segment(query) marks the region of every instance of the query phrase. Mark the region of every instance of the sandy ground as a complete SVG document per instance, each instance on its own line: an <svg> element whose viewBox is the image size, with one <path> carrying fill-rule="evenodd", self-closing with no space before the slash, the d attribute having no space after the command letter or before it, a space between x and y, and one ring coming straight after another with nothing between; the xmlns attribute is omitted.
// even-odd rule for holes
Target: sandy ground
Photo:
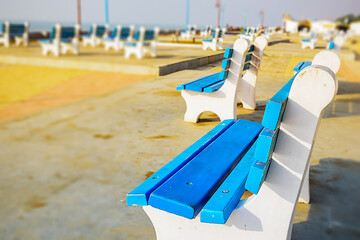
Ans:
<svg viewBox="0 0 360 240"><path fill-rule="evenodd" d="M162 77L152 78L140 77L132 82L132 76L108 75L104 73L75 71L64 75L60 72L53 75L49 69L32 67L26 71L10 71L9 68L22 69L26 66L0 65L0 83L10 89L1 92L0 155L0 207L0 239L155 239L155 234L150 221L140 207L127 207L126 194L144 180L152 172L157 170L220 122L214 114L207 113L199 124L184 123L185 104L179 92L175 91L176 85L202 77L219 70L220 63L191 70L186 70ZM292 239L360 239L360 215L358 187L360 167L359 133L360 125L360 62L344 61L338 75L339 91L334 102L327 108L321 124L311 160L310 180L311 184L311 204L298 204ZM300 60L307 60L297 57L274 58L264 55L257 87L257 108L254 112L238 107L238 118L261 122L266 102L292 75L292 67ZM26 86L18 80L29 79L32 74L50 71L49 75L32 84L35 90L24 93L19 88ZM2 82L6 74L19 74L11 81L9 77L6 84ZM30 106L45 105L28 111ZM18 87L7 86L11 84L19 83ZM68 100L59 101L60 96ZM58 102L53 106L48 102ZM45 79L52 79L49 84Z"/></svg>

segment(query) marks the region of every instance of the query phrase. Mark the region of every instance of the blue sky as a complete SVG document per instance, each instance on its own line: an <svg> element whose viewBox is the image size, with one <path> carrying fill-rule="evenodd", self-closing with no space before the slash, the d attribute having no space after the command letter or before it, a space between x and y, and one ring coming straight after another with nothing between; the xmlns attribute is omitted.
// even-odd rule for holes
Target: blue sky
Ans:
<svg viewBox="0 0 360 240"><path fill-rule="evenodd" d="M351 13L356 15L360 14L360 0L246 0L222 0L224 7L224 22L235 26L252 25L258 25L260 22L259 9L265 9L265 26L281 26L281 18L284 13L288 13L295 19L299 20L304 17L313 20L318 20L322 19L333 20L340 16ZM110 23L115 24L157 24L161 26L180 26L185 25L185 10L186 0L116 0L109 0L110 10ZM0 19L38 21L65 22L76 22L76 0L0 0ZM190 23L196 24L202 26L210 24L215 26L217 21L217 10L215 7L215 0L190 0ZM90 23L104 23L104 0L82 0L82 21Z"/></svg>

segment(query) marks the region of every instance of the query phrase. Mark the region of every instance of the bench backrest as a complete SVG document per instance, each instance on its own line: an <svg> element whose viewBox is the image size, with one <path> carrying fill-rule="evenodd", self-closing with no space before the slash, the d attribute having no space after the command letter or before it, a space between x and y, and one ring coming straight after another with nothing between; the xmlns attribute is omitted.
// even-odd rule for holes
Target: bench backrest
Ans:
<svg viewBox="0 0 360 240"><path fill-rule="evenodd" d="M134 34L134 39L136 42L155 41L153 42L157 41L159 30L159 28L155 28L154 30L147 30L143 27L140 27L140 29L136 31L135 36Z"/></svg>
<svg viewBox="0 0 360 240"><path fill-rule="evenodd" d="M11 23L7 21L1 25L1 32L2 32L6 34L19 35L21 35L28 32L29 27L29 23L27 22L26 22L23 24L19 24Z"/></svg>
<svg viewBox="0 0 360 240"><path fill-rule="evenodd" d="M74 27L68 26L63 26L60 24L56 24L52 29L51 27L50 35L50 39L58 39L56 40L65 39L79 39L80 31L80 25L76 24Z"/></svg>

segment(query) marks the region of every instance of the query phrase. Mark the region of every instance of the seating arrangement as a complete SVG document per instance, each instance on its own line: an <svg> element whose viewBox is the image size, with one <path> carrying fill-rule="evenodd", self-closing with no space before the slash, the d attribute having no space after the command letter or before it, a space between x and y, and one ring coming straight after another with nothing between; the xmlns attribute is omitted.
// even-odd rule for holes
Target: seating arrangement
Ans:
<svg viewBox="0 0 360 240"><path fill-rule="evenodd" d="M159 170L127 195L127 205L141 205L154 226L158 240L169 239L290 239L296 206L301 192L310 190L304 187L305 175L309 168L311 154L320 120L325 108L333 99L337 90L337 82L335 75L341 64L336 52L325 50L316 55L311 65L298 73L268 101L261 124L245 120L225 120ZM235 43L233 55L240 52L239 45L246 40L242 38ZM250 197L240 200L246 190L254 194Z"/></svg>
<svg viewBox="0 0 360 240"><path fill-rule="evenodd" d="M130 59L131 55L135 55L138 59L142 59L146 54L150 54L152 57L156 57L156 52L158 37L159 31L160 29L156 27L154 30L146 30L145 27L140 27L140 29L136 31L134 38L134 41L124 43L125 57Z"/></svg>
<svg viewBox="0 0 360 240"><path fill-rule="evenodd" d="M225 59L222 65L223 71L211 75L194 81L177 86L176 90L181 90L181 94L186 103L186 112L183 120L189 122L197 122L202 113L206 111L211 111L217 114L221 121L228 119L236 119L236 109L238 100L242 103L243 107L249 109L255 109L256 105L255 95L255 91L257 76L264 49L267 44L266 38L260 36L255 40L254 45L250 45L249 40L240 38L236 41L233 49L226 49L224 56ZM246 73L242 76L244 70Z"/></svg>
<svg viewBox="0 0 360 240"><path fill-rule="evenodd" d="M204 28L201 32L200 30L200 36L202 37L206 37L211 36L213 29L212 31L212 26L206 26L205 29Z"/></svg>
<svg viewBox="0 0 360 240"><path fill-rule="evenodd" d="M52 52L55 56L59 56L61 52L61 54L66 54L69 50L75 54L79 54L79 43L80 25L77 24L73 27L64 27L60 24L56 24L52 29L50 33L50 39L39 40L42 49L42 53L45 57L48 53Z"/></svg>
<svg viewBox="0 0 360 240"><path fill-rule="evenodd" d="M311 36L311 38L307 39L302 39L301 41L302 45L302 49L304 49L308 47L311 49L315 49L317 41L317 35L316 33L312 33Z"/></svg>
<svg viewBox="0 0 360 240"><path fill-rule="evenodd" d="M127 27L123 27L119 25L113 30L112 36L108 38L105 38L104 41L105 50L107 51L112 48L116 51L118 51L124 47L124 42L128 42L132 40L133 39L134 31L134 26Z"/></svg>
<svg viewBox="0 0 360 240"><path fill-rule="evenodd" d="M26 22L23 24L17 24L11 23L7 20L5 23L1 25L0 41L0 45L2 43L6 47L10 47L10 45L11 39L15 39L15 45L18 46L22 44L25 46L29 46L29 24L30 23Z"/></svg>
<svg viewBox="0 0 360 240"><path fill-rule="evenodd" d="M96 24L94 24L90 27L89 34L81 36L83 40L83 45L85 48L88 44L89 45L93 47L97 46L103 43L103 39L107 38L108 36L109 25L99 26Z"/></svg>
<svg viewBox="0 0 360 240"><path fill-rule="evenodd" d="M244 33L240 33L239 35L242 39L243 38L247 39L252 42L257 37L259 30L258 28L250 27L251 28L247 27L249 28L245 29Z"/></svg>
<svg viewBox="0 0 360 240"><path fill-rule="evenodd" d="M226 29L222 29L216 28L215 32L214 30L211 39L203 39L202 42L203 46L203 50L207 50L209 48L213 50L214 51L221 49L224 49L223 41L223 37L225 33Z"/></svg>
<svg viewBox="0 0 360 240"><path fill-rule="evenodd" d="M327 49L332 50L338 53L339 53L346 39L346 37L338 35L339 36L337 36L332 40L328 40L327 43Z"/></svg>
<svg viewBox="0 0 360 240"><path fill-rule="evenodd" d="M190 39L195 38L196 34L196 25L188 25L186 30L185 31L181 31L181 38L186 39Z"/></svg>
<svg viewBox="0 0 360 240"><path fill-rule="evenodd" d="M271 36L275 31L276 28L274 27L269 27L267 28L266 28L265 32L261 33L263 34L261 35L267 38L267 40L269 40Z"/></svg>

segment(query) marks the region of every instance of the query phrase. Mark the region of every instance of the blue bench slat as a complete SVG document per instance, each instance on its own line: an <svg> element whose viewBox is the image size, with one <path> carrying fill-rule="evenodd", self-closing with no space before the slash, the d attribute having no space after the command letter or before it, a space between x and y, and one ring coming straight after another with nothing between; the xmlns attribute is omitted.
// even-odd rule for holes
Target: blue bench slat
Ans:
<svg viewBox="0 0 360 240"><path fill-rule="evenodd" d="M303 39L300 41L305 42L310 42L311 39Z"/></svg>
<svg viewBox="0 0 360 240"><path fill-rule="evenodd" d="M334 42L330 42L329 45L329 49L334 49L335 45L334 46Z"/></svg>
<svg viewBox="0 0 360 240"><path fill-rule="evenodd" d="M254 51L255 46L253 45L251 45L248 51L248 53L250 53Z"/></svg>
<svg viewBox="0 0 360 240"><path fill-rule="evenodd" d="M220 73L219 80L225 80L227 78L229 71L230 70L222 70Z"/></svg>
<svg viewBox="0 0 360 240"><path fill-rule="evenodd" d="M266 178L269 169L272 161L271 160L273 159L269 159L266 164L259 161L254 162L250 169L245 185L245 189L255 194L257 194Z"/></svg>
<svg viewBox="0 0 360 240"><path fill-rule="evenodd" d="M254 158L255 149L257 144L258 139L241 160L230 174L216 191L210 199L203 208L200 214L200 218L201 222L214 223L222 224L226 222L230 216L232 212L236 207L238 203L245 191L245 185L248 174L252 165L256 161Z"/></svg>
<svg viewBox="0 0 360 240"><path fill-rule="evenodd" d="M224 54L224 58L231 58L233 53L233 49L231 48L227 48L229 49L226 49Z"/></svg>
<svg viewBox="0 0 360 240"><path fill-rule="evenodd" d="M293 81L297 75L297 73L293 78L284 85L267 103L263 118L262 123L263 126L270 129L274 131L278 126L280 123L287 101L290 89L292 85Z"/></svg>
<svg viewBox="0 0 360 240"><path fill-rule="evenodd" d="M264 128L259 135L257 142L258 142L257 146L255 153L255 158L256 160L261 162L266 163L271 156L273 152L275 146L275 142L276 142L279 129L278 128L274 131L270 129L266 128Z"/></svg>
<svg viewBox="0 0 360 240"><path fill-rule="evenodd" d="M312 63L311 61L302 61L298 63L293 69L293 71L297 72L300 71L306 67L310 66Z"/></svg>
<svg viewBox="0 0 360 240"><path fill-rule="evenodd" d="M229 59L224 59L222 63L222 69L226 70L229 69L231 62L231 60Z"/></svg>
<svg viewBox="0 0 360 240"><path fill-rule="evenodd" d="M225 131L232 125L235 123L235 120L226 120L222 122L193 144L167 164L155 173L136 188L127 195L127 204L131 206L132 205L147 205L150 194L164 182L172 176L176 172L192 159L196 155L210 144Z"/></svg>
<svg viewBox="0 0 360 240"><path fill-rule="evenodd" d="M225 82L225 80L223 80L221 81L216 83L206 87L207 88L204 88L203 92L209 93L214 92L218 90L222 87Z"/></svg>
<svg viewBox="0 0 360 240"><path fill-rule="evenodd" d="M293 71L298 71L302 68L301 67L305 62L304 61L300 61L293 69Z"/></svg>
<svg viewBox="0 0 360 240"><path fill-rule="evenodd" d="M177 86L176 89L177 90L184 90L186 85L193 83L194 83L200 80L201 79L196 79L196 80L182 84ZM215 73L211 75L205 77L205 78L208 77L213 76L213 78L219 78L220 74L220 71L219 73Z"/></svg>
<svg viewBox="0 0 360 240"><path fill-rule="evenodd" d="M248 62L244 64L243 71L248 70L249 69L251 64L249 63L251 62Z"/></svg>
<svg viewBox="0 0 360 240"><path fill-rule="evenodd" d="M185 85L185 90L197 91L198 92L203 92L203 89L210 85L211 85L218 82L222 80L221 78L224 77L223 73L217 73L219 74L214 74L201 78L196 81L189 83Z"/></svg>
<svg viewBox="0 0 360 240"><path fill-rule="evenodd" d="M149 201L149 205L190 219L197 215L208 200L240 160L255 141L259 133L263 128L261 124L252 122L245 120L239 120L234 124L203 151L201 152L186 165L165 182L150 195Z"/></svg>
<svg viewBox="0 0 360 240"><path fill-rule="evenodd" d="M206 42L212 42L213 39L204 39L201 41Z"/></svg>
<svg viewBox="0 0 360 240"><path fill-rule="evenodd" d="M245 58L245 62L247 62L251 60L252 58L252 54L250 53L248 54L247 54Z"/></svg>

